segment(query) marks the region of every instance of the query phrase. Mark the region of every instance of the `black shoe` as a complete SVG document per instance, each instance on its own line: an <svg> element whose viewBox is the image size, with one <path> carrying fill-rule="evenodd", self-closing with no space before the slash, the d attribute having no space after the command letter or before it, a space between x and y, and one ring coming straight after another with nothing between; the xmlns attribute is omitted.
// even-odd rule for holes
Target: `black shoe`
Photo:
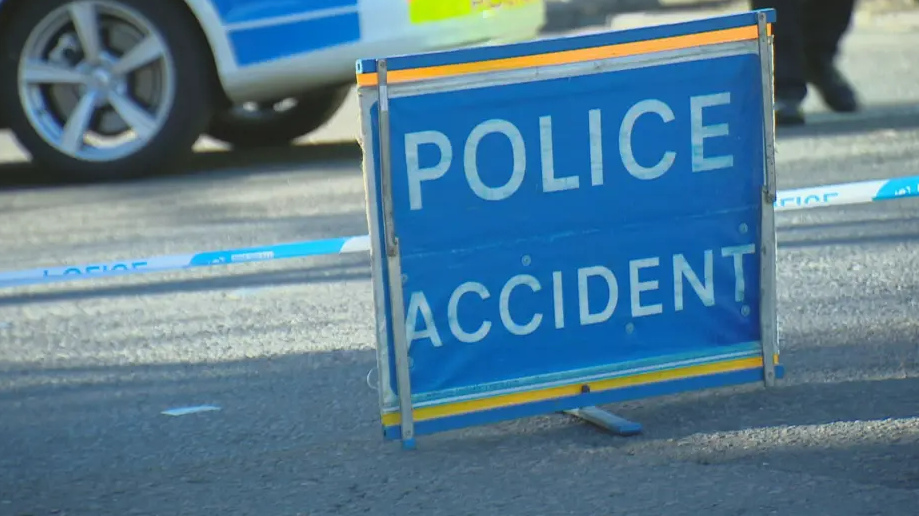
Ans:
<svg viewBox="0 0 919 516"><path fill-rule="evenodd" d="M859 103L854 90L834 64L830 63L817 63L810 66L808 72L807 81L816 88L826 105L835 112L853 112L859 110Z"/></svg>
<svg viewBox="0 0 919 516"><path fill-rule="evenodd" d="M774 105L774 113L776 125L781 126L788 126L803 125L805 122L805 118L800 101L776 98Z"/></svg>

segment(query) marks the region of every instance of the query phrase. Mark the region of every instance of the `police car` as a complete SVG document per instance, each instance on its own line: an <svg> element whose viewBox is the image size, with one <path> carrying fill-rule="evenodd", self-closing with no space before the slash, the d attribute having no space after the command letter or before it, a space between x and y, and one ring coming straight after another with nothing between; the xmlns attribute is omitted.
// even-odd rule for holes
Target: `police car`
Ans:
<svg viewBox="0 0 919 516"><path fill-rule="evenodd" d="M361 58L428 51L487 43L522 40L536 36L545 21L544 0L0 0L0 127L8 127L37 164L66 180L106 180L138 177L177 166L188 155L197 139L205 134L235 147L282 145L318 129L339 109L353 82L355 61Z"/></svg>

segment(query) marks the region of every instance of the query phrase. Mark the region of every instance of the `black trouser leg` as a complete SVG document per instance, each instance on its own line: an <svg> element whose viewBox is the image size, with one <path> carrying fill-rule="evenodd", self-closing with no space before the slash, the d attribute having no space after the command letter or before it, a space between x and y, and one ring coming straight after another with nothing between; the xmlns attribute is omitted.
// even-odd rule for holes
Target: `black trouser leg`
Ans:
<svg viewBox="0 0 919 516"><path fill-rule="evenodd" d="M838 112L848 112L857 111L859 103L855 91L835 65L835 59L838 53L840 41L850 26L856 0L806 0L802 10L805 70L805 78L820 94L827 106Z"/></svg>
<svg viewBox="0 0 919 516"><path fill-rule="evenodd" d="M774 58L775 92L777 99L793 101L802 101L806 95L807 91L805 75L805 47L804 32L804 0L752 0L752 9L759 9L771 8L776 10L777 22L773 25L774 43Z"/></svg>
<svg viewBox="0 0 919 516"><path fill-rule="evenodd" d="M838 53L839 43L851 24L855 4L855 0L805 0L802 11L803 43L806 65L811 66L824 67L831 64L835 59Z"/></svg>

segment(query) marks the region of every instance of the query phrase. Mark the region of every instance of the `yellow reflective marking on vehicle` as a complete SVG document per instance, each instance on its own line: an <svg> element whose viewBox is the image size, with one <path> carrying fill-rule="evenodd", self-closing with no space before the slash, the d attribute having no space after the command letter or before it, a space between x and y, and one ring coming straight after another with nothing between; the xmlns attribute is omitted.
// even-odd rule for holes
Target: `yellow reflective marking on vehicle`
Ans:
<svg viewBox="0 0 919 516"><path fill-rule="evenodd" d="M539 0L407 0L409 4L410 22L416 24L434 22L476 14L486 15L495 9L509 9L534 3Z"/></svg>

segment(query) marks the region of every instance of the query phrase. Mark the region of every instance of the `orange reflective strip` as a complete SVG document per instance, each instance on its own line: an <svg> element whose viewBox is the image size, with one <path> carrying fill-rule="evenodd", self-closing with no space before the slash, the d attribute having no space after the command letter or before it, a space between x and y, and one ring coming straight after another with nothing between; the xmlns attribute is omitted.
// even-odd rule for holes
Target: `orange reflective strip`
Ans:
<svg viewBox="0 0 919 516"><path fill-rule="evenodd" d="M513 70L532 67L566 64L689 48L699 46L726 43L756 39L758 35L758 26L747 26L704 33L598 47L519 57L400 70L388 71L387 82L396 83L485 72ZM377 73L365 73L357 75L357 83L361 86L372 86L378 83ZM771 24L767 25L771 34Z"/></svg>
<svg viewBox="0 0 919 516"><path fill-rule="evenodd" d="M509 394L475 400L465 401L442 405L416 408L413 414L415 421L423 421L517 405L574 396L582 393L582 384L577 384ZM763 357L754 357L700 365L668 370L656 371L592 382L588 383L591 392L596 392L661 382L763 367ZM392 426L400 424L401 417L398 412L381 414L383 426Z"/></svg>

